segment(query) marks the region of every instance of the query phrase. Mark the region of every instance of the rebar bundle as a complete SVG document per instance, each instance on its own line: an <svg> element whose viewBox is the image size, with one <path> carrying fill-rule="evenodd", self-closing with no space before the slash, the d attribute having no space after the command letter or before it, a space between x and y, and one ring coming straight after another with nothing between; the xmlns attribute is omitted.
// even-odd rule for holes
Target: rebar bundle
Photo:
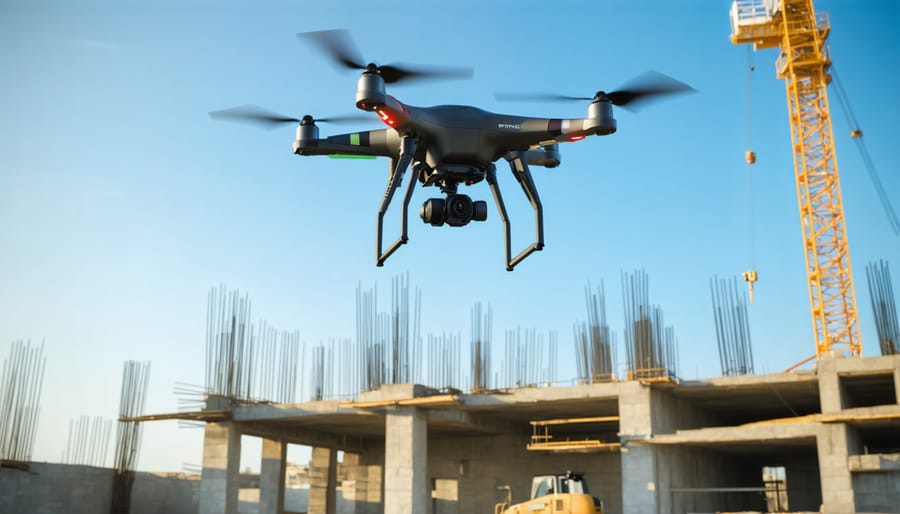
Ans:
<svg viewBox="0 0 900 514"><path fill-rule="evenodd" d="M4 362L0 383L0 460L6 461L23 462L30 462L35 439L40 410L40 399L46 360L43 355L43 342L39 348L32 348L30 343L19 340L12 343L9 356Z"/></svg>
<svg viewBox="0 0 900 514"><path fill-rule="evenodd" d="M590 282L585 290L585 298L588 314L588 322L575 323L573 330L578 376L582 382L591 383L610 381L614 379L613 364L616 358L615 353L616 344L615 335L611 331L606 318L606 303L603 281L595 293L591 291Z"/></svg>
<svg viewBox="0 0 900 514"><path fill-rule="evenodd" d="M70 420L67 448L63 460L67 464L100 467L106 467L107 457L113 420L96 417L81 416L77 419Z"/></svg>
<svg viewBox="0 0 900 514"><path fill-rule="evenodd" d="M514 330L507 330L505 334L505 341L502 383L507 387L526 387L553 383L556 379L558 334L554 331L550 331L546 347L544 334L533 328L523 331L521 326ZM545 365L545 354L547 359Z"/></svg>
<svg viewBox="0 0 900 514"><path fill-rule="evenodd" d="M149 380L150 361L128 361L124 362L120 399L119 416L120 420L118 424L116 449L114 465L118 473L136 470L139 453L141 433L141 427L139 422L121 420L142 415L145 406L146 396Z"/></svg>
<svg viewBox="0 0 900 514"><path fill-rule="evenodd" d="M711 295L722 374L726 376L750 374L754 373L752 350L746 303L742 294L740 294L736 277L730 280L713 277L710 282Z"/></svg>
<svg viewBox="0 0 900 514"><path fill-rule="evenodd" d="M251 303L248 295L241 296L237 290L226 293L224 287L220 286L219 290L212 289L208 295L206 358L206 393L236 400L258 400L291 403L296 401L298 385L298 362L302 356L299 332L278 331L261 318L256 325L251 324Z"/></svg>
<svg viewBox="0 0 900 514"><path fill-rule="evenodd" d="M177 407L178 412L194 412L203 410L206 406L207 391L205 387L198 385L181 382L176 382L172 392L176 395ZM178 428L201 428L205 427L205 422L201 421L180 419L178 422Z"/></svg>
<svg viewBox="0 0 900 514"><path fill-rule="evenodd" d="M113 489L111 500L111 514L127 514L130 509L132 488L139 455L141 435L141 427L140 422L127 420L142 415L144 409L149 379L150 362L126 361L123 367L123 375L120 399L119 418L114 466Z"/></svg>
<svg viewBox="0 0 900 514"><path fill-rule="evenodd" d="M357 347L359 359L358 371L363 388L370 390L375 389L386 383L396 384L409 382L419 377L418 369L422 359L420 344L421 306L421 291L416 287L414 298L410 298L409 273L392 278L391 309L389 313L381 313L378 308L378 291L377 284L371 289L364 292L360 284L357 289L356 315L357 337Z"/></svg>
<svg viewBox="0 0 900 514"><path fill-rule="evenodd" d="M321 344L313 348L311 382L311 400L318 401L322 400L329 396L331 391L331 378L334 374L326 372L326 364L329 370L333 368L333 348L326 348L324 344Z"/></svg>
<svg viewBox="0 0 900 514"><path fill-rule="evenodd" d="M462 376L460 367L462 355L461 335L443 333L439 336L428 334L427 339L427 353L426 360L428 364L428 372L425 378L426 384L439 389L462 389L465 381Z"/></svg>
<svg viewBox="0 0 900 514"><path fill-rule="evenodd" d="M208 296L206 356L206 385L208 393L234 399L249 399L251 386L250 364L252 352L250 315L251 307L248 295L241 296L237 290L225 293L224 287L220 287L218 292L213 288Z"/></svg>
<svg viewBox="0 0 900 514"><path fill-rule="evenodd" d="M492 311L489 304L485 313L481 303L477 303L471 310L471 340L470 353L473 375L471 388L475 392L484 391L491 388L491 361L492 349L491 345L492 333Z"/></svg>
<svg viewBox="0 0 900 514"><path fill-rule="evenodd" d="M662 311L660 307L650 305L647 273L643 269L635 271L633 275L622 272L623 301L625 310L625 334L629 379L669 379L677 376L677 345L673 327L664 327Z"/></svg>
<svg viewBox="0 0 900 514"><path fill-rule="evenodd" d="M866 270L870 295L880 347L882 355L900 354L900 328L891 282L888 263L880 261L876 263L871 263L866 266Z"/></svg>
<svg viewBox="0 0 900 514"><path fill-rule="evenodd" d="M300 357L300 336L299 331L289 332L279 332L274 328L267 325L262 319L259 323L258 334L253 339L251 347L250 377L251 381L250 392L256 399L272 401L280 403L292 403L296 401L297 379L297 368Z"/></svg>

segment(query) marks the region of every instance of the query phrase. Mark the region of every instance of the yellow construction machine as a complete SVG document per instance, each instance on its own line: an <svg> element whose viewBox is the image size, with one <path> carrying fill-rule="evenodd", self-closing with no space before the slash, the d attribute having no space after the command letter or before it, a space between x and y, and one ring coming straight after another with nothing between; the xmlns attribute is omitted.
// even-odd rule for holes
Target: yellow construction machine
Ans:
<svg viewBox="0 0 900 514"><path fill-rule="evenodd" d="M505 501L495 505L494 514L603 514L602 502L597 498L591 495L583 475L568 471L564 474L536 476L532 480L531 499L512 506L511 489L507 486L501 488L507 490L507 497Z"/></svg>

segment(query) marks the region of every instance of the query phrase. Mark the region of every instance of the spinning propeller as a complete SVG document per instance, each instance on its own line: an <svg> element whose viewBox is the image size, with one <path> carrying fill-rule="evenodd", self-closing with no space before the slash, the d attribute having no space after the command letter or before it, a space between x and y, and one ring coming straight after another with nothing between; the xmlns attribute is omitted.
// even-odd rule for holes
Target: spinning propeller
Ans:
<svg viewBox="0 0 900 514"><path fill-rule="evenodd" d="M217 111L209 112L209 116L214 119L249 123L259 125L265 128L271 128L284 123L312 124L316 122L329 123L340 123L373 121L372 116L362 115L353 115L333 116L322 118L317 118L307 115L300 119L275 113L254 105L246 105Z"/></svg>
<svg viewBox="0 0 900 514"><path fill-rule="evenodd" d="M439 67L415 65L397 64L377 65L373 63L365 64L360 52L349 32L343 29L328 30L297 33L298 38L308 41L321 49L339 66L348 69L368 71L378 73L386 84L415 80L447 78L454 78L471 79L474 73L472 68L448 67Z"/></svg>
<svg viewBox="0 0 900 514"><path fill-rule="evenodd" d="M664 95L693 91L692 87L684 83L660 73L651 71L643 74L627 83L622 89L610 92L599 91L592 97L571 96L551 93L495 93L495 100L500 101L547 102L581 101L604 100L614 105L634 110L639 104L644 103Z"/></svg>

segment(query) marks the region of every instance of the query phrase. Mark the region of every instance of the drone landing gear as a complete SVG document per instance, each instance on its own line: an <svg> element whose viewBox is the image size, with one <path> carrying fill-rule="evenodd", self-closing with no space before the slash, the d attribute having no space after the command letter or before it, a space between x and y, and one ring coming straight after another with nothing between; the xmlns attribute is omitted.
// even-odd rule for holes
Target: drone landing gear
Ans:
<svg viewBox="0 0 900 514"><path fill-rule="evenodd" d="M504 228L506 269L511 272L514 267L534 252L542 250L544 246L543 231L543 208L526 160L526 152L513 152L505 156L515 177L532 206L535 217L535 241L513 258L511 251L511 234L509 218L496 177L496 167L489 163L484 169L484 176L493 194ZM376 265L381 267L390 255L408 241L408 210L416 180L410 180L403 198L401 217L401 235L387 250L383 252L383 220L393 198L416 153L418 139L411 136L402 137L399 160L392 159L390 173L384 196L378 212L376 230ZM462 226L473 220L484 221L487 216L485 202L473 202L466 195L456 194L455 181L450 181L441 188L448 195L446 200L431 199L424 204L421 214L424 222L439 226L445 222L453 226ZM426 171L422 168L413 168L420 181L426 181ZM468 179L477 182L481 177L467 175Z"/></svg>
<svg viewBox="0 0 900 514"><path fill-rule="evenodd" d="M404 136L401 140L399 161L391 160L391 169L387 187L378 212L376 232L376 265L381 267L389 256L394 253L397 249L408 241L408 225L407 220L408 208L416 182L414 178L410 180L403 200L401 218L401 235L386 251L382 252L383 219L398 187L415 154L419 139L409 136Z"/></svg>
<svg viewBox="0 0 900 514"><path fill-rule="evenodd" d="M513 152L505 156L510 165L511 170L531 203L535 214L535 221L536 241L514 257L511 257L511 239L509 218L499 188L496 177L496 168L492 165L488 167L486 178L495 199L504 227L506 267L507 271L512 271L516 265L534 252L542 250L544 246L543 231L543 212L542 205L525 158L525 152Z"/></svg>

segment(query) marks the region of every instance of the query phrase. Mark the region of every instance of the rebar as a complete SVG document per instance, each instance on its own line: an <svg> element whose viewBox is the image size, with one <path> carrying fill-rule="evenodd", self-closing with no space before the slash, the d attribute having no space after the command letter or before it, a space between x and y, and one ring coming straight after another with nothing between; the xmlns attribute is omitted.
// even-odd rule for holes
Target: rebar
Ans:
<svg viewBox="0 0 900 514"><path fill-rule="evenodd" d="M872 307L881 351L882 355L900 354L900 325L898 321L897 311L893 293L888 263L883 261L869 263L866 267L866 271Z"/></svg>
<svg viewBox="0 0 900 514"><path fill-rule="evenodd" d="M209 394L232 398L250 399L251 379L249 365L252 358L252 331L250 323L251 306L248 294L241 297L239 291L235 290L226 294L224 286L220 286L219 291L212 289L208 296L206 356L206 387Z"/></svg>
<svg viewBox="0 0 900 514"><path fill-rule="evenodd" d="M520 326L513 330L506 330L505 335L503 374L501 380L505 387L532 387L541 384L551 384L556 381L558 334L554 331L549 331L546 346L544 334L534 328L523 330ZM547 356L546 366L544 360Z"/></svg>
<svg viewBox="0 0 900 514"><path fill-rule="evenodd" d="M38 348L33 348L30 341L17 340L11 344L9 356L4 362L2 376L0 376L0 460L19 462L27 462L31 460L40 412L40 400L46 360L43 354L44 343Z"/></svg>
<svg viewBox="0 0 900 514"><path fill-rule="evenodd" d="M472 366L472 382L471 387L473 392L485 391L491 388L491 368L492 346L491 342L492 336L492 310L489 304L485 313L481 303L477 303L471 310L471 336L470 355Z"/></svg>
<svg viewBox="0 0 900 514"><path fill-rule="evenodd" d="M79 416L79 418L70 420L68 442L63 462L67 464L100 467L106 467L110 439L113 420L100 417Z"/></svg>
<svg viewBox="0 0 900 514"><path fill-rule="evenodd" d="M677 341L674 335L674 328L664 326L662 309L658 306L651 306L649 300L649 284L646 272L642 269L630 274L622 272L623 301L625 309L625 332L628 372L628 379L669 379L677 377Z"/></svg>
<svg viewBox="0 0 900 514"><path fill-rule="evenodd" d="M428 334L427 339L427 351L428 373L426 379L428 385L437 389L462 389L465 381L461 375L461 334L450 334L445 332L440 335Z"/></svg>
<svg viewBox="0 0 900 514"><path fill-rule="evenodd" d="M206 394L220 396L233 400L252 400L291 403L296 401L299 385L302 398L302 387L298 380L298 363L302 368L302 355L299 331L279 331L261 318L256 325L251 324L251 303L248 295L235 290L226 293L224 286L220 286L218 290L212 289L208 295L206 358Z"/></svg>
<svg viewBox="0 0 900 514"><path fill-rule="evenodd" d="M378 308L378 288L376 283L372 289L363 292L361 282L357 288L356 315L357 339L357 381L362 387L357 389L373 390L387 383L406 383L419 378L421 374L418 368L422 360L420 329L421 319L421 291L416 287L414 297L410 296L409 274L408 273L392 278L391 301L390 313L380 312Z"/></svg>
<svg viewBox="0 0 900 514"><path fill-rule="evenodd" d="M143 414L149 380L150 362L126 361L123 366L123 372L117 433L117 440L114 464L113 489L111 499L111 514L126 514L130 511L132 487L140 451L141 431L141 422L127 420Z"/></svg>
<svg viewBox="0 0 900 514"><path fill-rule="evenodd" d="M752 350L747 311L747 306L743 296L739 291L737 277L730 280L713 277L710 282L711 295L722 374L728 376L750 374L754 373Z"/></svg>
<svg viewBox="0 0 900 514"><path fill-rule="evenodd" d="M139 422L122 420L142 415L144 410L149 379L150 361L126 361L123 366L123 374L120 398L119 416L120 420L118 424L116 449L114 465L117 472L134 471L137 465L139 455L141 434L141 426Z"/></svg>
<svg viewBox="0 0 900 514"><path fill-rule="evenodd" d="M589 282L585 290L585 298L588 314L588 322L576 322L573 329L576 358L579 380L585 383L607 382L614 379L613 364L616 358L615 353L615 334L611 332L606 317L606 305L604 285L601 280L601 284L594 293Z"/></svg>

